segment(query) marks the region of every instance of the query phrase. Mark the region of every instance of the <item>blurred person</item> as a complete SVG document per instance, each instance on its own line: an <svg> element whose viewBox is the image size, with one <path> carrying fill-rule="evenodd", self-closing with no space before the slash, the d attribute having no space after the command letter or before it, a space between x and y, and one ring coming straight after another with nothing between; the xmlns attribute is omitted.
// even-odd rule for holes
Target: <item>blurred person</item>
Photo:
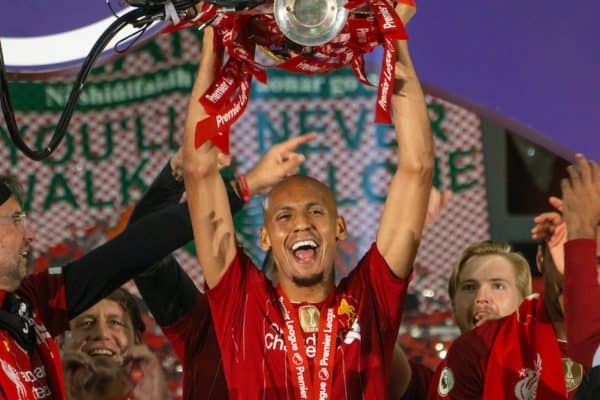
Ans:
<svg viewBox="0 0 600 400"><path fill-rule="evenodd" d="M86 399L115 399L127 398L133 400L164 400L173 397L168 393L165 377L159 360L147 346L143 345L142 339L145 326L139 301L126 290L119 288L96 304L70 321L70 331L66 332L67 338L61 347L67 397L69 400Z"/></svg>
<svg viewBox="0 0 600 400"><path fill-rule="evenodd" d="M452 306L455 321L461 332L466 332L490 320L498 319L509 315L515 312L522 301L531 294L532 282L530 265L522 255L513 251L510 245L491 241L483 241L469 246L461 252L454 264L449 278L448 291ZM413 384L412 380L403 399L420 398L425 398L424 392L434 396L445 392L447 379L446 360L442 360L436 369L434 376L429 381L423 378L423 373L417 375L420 379Z"/></svg>
<svg viewBox="0 0 600 400"><path fill-rule="evenodd" d="M561 258L566 249L564 244L567 233L566 224L562 222L560 214L555 212L542 213L534 219L536 224L532 231L532 238L545 240L538 249L537 266L543 276L544 288L542 296L532 295L522 303L516 313L496 321L491 321L464 334L456 340L447 355L447 367L440 381L445 381L441 395L436 398L463 399L501 399L513 396L517 399L573 399L585 373L585 367L569 357L563 298L565 259ZM550 203L561 210L565 205L558 198L551 198ZM568 167L572 180L575 174L574 167ZM582 158L578 156L577 165L583 164ZM563 182L563 191L567 185Z"/></svg>
<svg viewBox="0 0 600 400"><path fill-rule="evenodd" d="M598 227L600 223L600 169L596 162L591 162L578 154L575 167L569 168L569 178L562 181L563 217L567 233L567 241L564 246L565 258L565 275L564 296L565 318L568 340L568 353L577 361L588 367L600 366L600 312L596 312L600 303L599 257L597 241Z"/></svg>
<svg viewBox="0 0 600 400"><path fill-rule="evenodd" d="M549 223L549 231L559 240L564 241L564 311L567 339L567 353L576 361L589 368L575 397L580 400L600 398L600 314L598 306L600 302L600 253L598 245L598 237L600 221L600 169L595 161L588 161L583 155L576 155L576 163L568 169L569 178L561 180L562 202L555 204L563 216L556 213L546 219Z"/></svg>
<svg viewBox="0 0 600 400"><path fill-rule="evenodd" d="M0 398L15 399L62 399L66 396L57 346L53 339L69 328L69 320L80 314L135 275L188 241L192 235L186 205L179 205L153 214L142 219L118 236L71 263L27 276L26 261L35 239L35 233L28 223L22 205L19 186L13 178L0 177L0 333L4 346L0 346Z"/></svg>
<svg viewBox="0 0 600 400"><path fill-rule="evenodd" d="M397 169L390 185L376 241L357 267L336 288L332 271L336 242L346 238L346 226L342 217L338 215L333 195L325 185L309 177L292 176L275 185L267 196L264 209L265 225L261 230L260 243L262 250L272 250L278 281L276 289L236 245L232 220L224 187L218 176L216 165L218 150L209 141L194 149L194 129L197 120L207 116L196 100L213 81L216 61L213 32L207 28L204 38L201 66L191 97L184 139L184 175L198 258L209 288L207 292L231 398L288 398L292 397L363 398L382 398L386 396L392 354L401 318L402 305L425 219L433 169L433 142L424 97L405 42L397 41L396 79L392 103L399 153Z"/></svg>

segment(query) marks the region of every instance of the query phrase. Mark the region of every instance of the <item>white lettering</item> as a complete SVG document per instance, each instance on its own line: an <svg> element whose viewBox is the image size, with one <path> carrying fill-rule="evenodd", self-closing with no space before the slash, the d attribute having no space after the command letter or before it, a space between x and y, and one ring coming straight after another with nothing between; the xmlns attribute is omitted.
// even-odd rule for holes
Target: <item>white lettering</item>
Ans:
<svg viewBox="0 0 600 400"><path fill-rule="evenodd" d="M307 390L306 383L304 379L304 374L305 368L302 366L298 366L296 369L297 372L298 382L300 393L301 398L307 398Z"/></svg>
<svg viewBox="0 0 600 400"><path fill-rule="evenodd" d="M383 78L383 82L380 82L381 86L381 95L378 100L378 104L382 109L387 110L388 106L387 102L387 98L390 88L390 83L392 76L392 66L393 68L392 59L392 51L385 51L385 67L382 78Z"/></svg>
<svg viewBox="0 0 600 400"><path fill-rule="evenodd" d="M224 114L216 116L217 127L222 127L222 125L227 123L231 120L235 118L240 112L243 104L247 101L247 94L243 88L241 90L240 97L232 107L231 109Z"/></svg>
<svg viewBox="0 0 600 400"><path fill-rule="evenodd" d="M397 27L392 16L386 6L378 6L379 11L382 16L384 19L383 29L393 29Z"/></svg>
<svg viewBox="0 0 600 400"><path fill-rule="evenodd" d="M273 350L284 351L285 349L284 342L282 338L275 334L271 333L267 333L265 336L265 347L269 350Z"/></svg>
<svg viewBox="0 0 600 400"><path fill-rule="evenodd" d="M328 397L328 395L326 389L326 383L324 382L320 382L319 393L319 399L327 399Z"/></svg>
<svg viewBox="0 0 600 400"><path fill-rule="evenodd" d="M209 94L206 95L206 98L212 102L215 103L219 102L221 99L225 94L231 85L231 81L227 79L222 80L219 84L213 93Z"/></svg>
<svg viewBox="0 0 600 400"><path fill-rule="evenodd" d="M289 320L285 322L288 329L288 339L291 346L291 350L295 352L299 351L298 350L298 347L297 342L293 321Z"/></svg>
<svg viewBox="0 0 600 400"><path fill-rule="evenodd" d="M317 347L316 349L317 343L317 339L315 334L313 332L313 334L307 337L306 338L305 342L306 346L306 354L308 358L313 359L316 355Z"/></svg>
<svg viewBox="0 0 600 400"><path fill-rule="evenodd" d="M296 68L299 70L311 72L318 72L322 71L322 68L321 67L317 65L313 65L306 62L301 62L297 64Z"/></svg>
<svg viewBox="0 0 600 400"><path fill-rule="evenodd" d="M35 387L34 386L33 391L35 398L36 399L40 399L49 398L53 395L52 394L51 390L48 385L41 387Z"/></svg>

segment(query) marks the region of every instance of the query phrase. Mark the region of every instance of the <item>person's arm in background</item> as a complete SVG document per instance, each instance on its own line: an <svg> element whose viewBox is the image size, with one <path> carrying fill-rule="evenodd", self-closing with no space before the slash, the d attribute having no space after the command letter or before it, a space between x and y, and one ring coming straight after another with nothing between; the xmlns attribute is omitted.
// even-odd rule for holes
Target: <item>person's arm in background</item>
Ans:
<svg viewBox="0 0 600 400"><path fill-rule="evenodd" d="M136 276L134 281L148 308L160 326L169 326L177 321L190 310L194 303L198 290L192 280L173 256L169 255L142 273ZM132 213L129 224L134 223L143 216L179 202L184 191L184 186L182 181L176 178L181 172L182 164L181 149L174 154L139 202ZM230 184L226 184L227 193L233 214L242 208L243 202L239 195L234 191Z"/></svg>
<svg viewBox="0 0 600 400"><path fill-rule="evenodd" d="M587 367L600 366L600 290L597 245L597 232L600 221L600 167L594 161L589 161L581 155L577 155L575 165L568 168L569 178L561 181L563 197L563 217L567 227L568 241L565 245L564 298L564 314L568 339L567 352L570 357Z"/></svg>
<svg viewBox="0 0 600 400"><path fill-rule="evenodd" d="M170 326L181 318L193 305L198 291L192 280L182 268L174 257L170 255L141 274L134 278L136 285L154 317L161 326ZM135 208L131 217L130 223L134 222L145 214L153 212L179 201L184 190L184 185L174 177L180 173L182 166L181 154L179 150L164 168ZM267 152L251 170L245 175L250 196L267 191L284 176L286 172L279 160L284 157L294 139L291 139L275 146L272 151ZM232 216L243 208L243 201L234 183L228 180L225 184Z"/></svg>

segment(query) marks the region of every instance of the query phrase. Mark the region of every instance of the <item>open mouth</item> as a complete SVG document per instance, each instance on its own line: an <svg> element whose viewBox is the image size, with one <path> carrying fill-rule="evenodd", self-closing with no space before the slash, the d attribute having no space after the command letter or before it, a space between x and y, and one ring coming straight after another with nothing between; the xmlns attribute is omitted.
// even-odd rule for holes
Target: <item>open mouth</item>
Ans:
<svg viewBox="0 0 600 400"><path fill-rule="evenodd" d="M89 351L88 350L88 355L92 357L114 357L117 353L107 348L96 348Z"/></svg>
<svg viewBox="0 0 600 400"><path fill-rule="evenodd" d="M304 263L311 262L315 257L319 246L314 240L310 239L311 240L304 240L298 241L293 244L291 249L293 253L294 257L297 262Z"/></svg>

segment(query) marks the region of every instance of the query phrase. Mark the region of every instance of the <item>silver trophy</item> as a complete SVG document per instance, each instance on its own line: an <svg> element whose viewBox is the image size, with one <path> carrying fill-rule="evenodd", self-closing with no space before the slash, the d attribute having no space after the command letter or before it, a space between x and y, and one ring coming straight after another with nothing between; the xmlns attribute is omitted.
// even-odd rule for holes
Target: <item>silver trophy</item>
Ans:
<svg viewBox="0 0 600 400"><path fill-rule="evenodd" d="M308 46L317 46L328 42L335 38L342 30L346 22L349 12L344 6L348 2L345 0L274 0L273 7L273 11L274 17L282 33L290 40L301 45Z"/></svg>

